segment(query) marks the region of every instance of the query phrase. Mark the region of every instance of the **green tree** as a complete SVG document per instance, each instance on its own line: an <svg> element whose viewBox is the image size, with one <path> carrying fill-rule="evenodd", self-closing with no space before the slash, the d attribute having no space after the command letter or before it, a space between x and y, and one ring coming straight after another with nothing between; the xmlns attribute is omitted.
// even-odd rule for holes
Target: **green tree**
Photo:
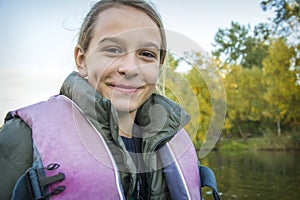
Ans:
<svg viewBox="0 0 300 200"><path fill-rule="evenodd" d="M254 67L250 69L241 67L237 65L233 65L230 72L226 76L224 81L227 95L227 123L229 123L226 131L232 134L236 134L246 141L249 134L256 136L259 135L257 126L262 119L261 111L264 107L264 102L262 101L262 97L265 89L262 86L262 69Z"/></svg>
<svg viewBox="0 0 300 200"><path fill-rule="evenodd" d="M170 52L169 52L167 56L164 73L162 75L164 82L161 86L164 88L159 91L177 103L181 106L187 111L191 118L190 122L185 126L185 128L194 142L198 142L201 141L202 136L199 135L201 134L198 130L200 121L199 120L200 113L199 108L199 103L197 97L194 90L194 85L200 84L201 80L195 82L189 77L188 77L186 73L177 71L178 66L185 62L183 58L177 57ZM187 65L189 63L185 63Z"/></svg>
<svg viewBox="0 0 300 200"><path fill-rule="evenodd" d="M294 64L293 66L297 72L297 78L299 83L300 79L300 30L299 32L300 26L300 0L263 0L261 3L262 9L265 11L270 11L268 10L274 11L275 15L272 20L270 27L272 27L274 36L281 37L288 39L289 45L293 47L296 54L294 58Z"/></svg>
<svg viewBox="0 0 300 200"><path fill-rule="evenodd" d="M240 65L246 68L257 67L262 68L262 61L267 53L267 48L265 42L268 37L269 33L268 28L265 24L260 24L253 29L252 31L250 26L243 26L236 22L232 22L230 29L219 29L216 34L214 40L214 44L215 49L212 53L216 58L223 60L227 63L231 64Z"/></svg>
<svg viewBox="0 0 300 200"><path fill-rule="evenodd" d="M267 103L266 108L263 113L268 118L276 124L277 129L277 133L280 137L282 130L282 123L288 124L291 120L291 117L295 115L291 113L293 113L295 100L299 98L299 86L297 86L297 79L295 70L292 69L292 61L295 56L294 48L288 47L286 43L285 39L279 39L272 41L272 42L269 48L269 56L265 59L263 63L264 68L264 84L267 89L264 97Z"/></svg>
<svg viewBox="0 0 300 200"><path fill-rule="evenodd" d="M200 141L200 143L204 142L210 122L212 114L211 105L211 97L208 89L203 78L196 67L194 67L186 73L185 76L189 81L191 87L192 87L194 94L197 99L198 105L198 107L194 107L194 109L198 109L198 113L194 111L194 117L197 117L198 126L197 130L197 134L195 138L194 137L194 142L199 143Z"/></svg>
<svg viewBox="0 0 300 200"><path fill-rule="evenodd" d="M173 55L168 55L166 72L165 75L165 94L170 98L178 103L188 112L191 117L191 122L185 127L194 143L201 144L204 142L214 142L215 140L212 135L219 133L220 125L223 121L222 114L222 110L224 113L224 99L225 93L220 92L220 82L221 80L216 73L215 69L206 54L199 52L189 52L191 53L186 53L184 58L178 58ZM190 69L184 72L179 72L175 69L181 64L190 65ZM220 115L215 114L221 109ZM212 105L214 101L214 106ZM225 114L223 113L223 118Z"/></svg>
<svg viewBox="0 0 300 200"><path fill-rule="evenodd" d="M219 73L215 66L215 62L210 58L203 52L190 52L185 55L185 59L189 61L193 67L192 69L185 73L186 80L189 80L190 86L193 88L194 94L197 98L198 106L198 111L201 113L198 113L198 127L197 136L194 141L197 143L201 142L205 142L201 148L202 149L209 148L216 143L216 141L219 137L219 135L224 124L226 104L225 99L225 92L223 83ZM196 107L193 107L195 111Z"/></svg>
<svg viewBox="0 0 300 200"><path fill-rule="evenodd" d="M275 12L275 15L272 21L273 23L274 32L275 32L280 36L286 37L286 38L294 34L299 40L300 38L299 30L300 26L300 4L299 0L265 0L261 2L261 6L264 11L266 11L271 10Z"/></svg>

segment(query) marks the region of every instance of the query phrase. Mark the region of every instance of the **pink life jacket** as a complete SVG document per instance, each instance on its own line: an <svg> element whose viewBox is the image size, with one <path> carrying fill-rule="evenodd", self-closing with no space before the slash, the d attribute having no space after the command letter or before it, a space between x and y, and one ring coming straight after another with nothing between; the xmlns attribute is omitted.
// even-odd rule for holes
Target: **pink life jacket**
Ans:
<svg viewBox="0 0 300 200"><path fill-rule="evenodd" d="M27 124L31 127L33 140L43 166L54 163L60 163L59 171L63 172L64 178L63 182L58 182L49 185L48 191L54 191L62 185L66 188L57 195L51 195L50 199L62 199L66 200L83 199L125 199L119 175L118 168L112 155L102 136L92 124L87 119L77 105L65 96L60 95L52 97L47 101L17 110L13 114L19 117ZM182 128L159 152L164 168L164 174L172 199L201 199L200 194L200 179L196 153L192 143L186 132ZM56 170L45 170L46 177L55 177L57 173Z"/></svg>

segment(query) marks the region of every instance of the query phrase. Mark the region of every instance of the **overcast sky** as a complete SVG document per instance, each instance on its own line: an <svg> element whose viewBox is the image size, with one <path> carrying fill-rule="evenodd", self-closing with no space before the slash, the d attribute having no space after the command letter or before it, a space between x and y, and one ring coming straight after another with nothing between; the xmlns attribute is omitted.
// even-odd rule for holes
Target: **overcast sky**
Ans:
<svg viewBox="0 0 300 200"><path fill-rule="evenodd" d="M1 28L0 47L0 126L5 113L9 110L15 109L38 101L47 99L50 95L55 94L59 91L60 86L66 75L74 69L73 52L74 45L76 44L76 36L83 18L89 9L93 1L89 0L53 0L49 1L31 0L22 1L18 0L0 0L0 24ZM272 14L263 12L260 7L261 0L152 0L161 14L166 29L173 31L186 37L201 47L209 53L212 49L213 38L219 28L229 28L231 21L238 22L245 25L247 24L254 25L261 22L267 22L268 17Z"/></svg>

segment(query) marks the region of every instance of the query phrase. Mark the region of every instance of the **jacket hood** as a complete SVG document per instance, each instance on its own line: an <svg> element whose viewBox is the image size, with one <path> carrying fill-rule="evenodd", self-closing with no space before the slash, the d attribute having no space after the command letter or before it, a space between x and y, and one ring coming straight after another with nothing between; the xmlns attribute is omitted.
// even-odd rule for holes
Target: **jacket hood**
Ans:
<svg viewBox="0 0 300 200"><path fill-rule="evenodd" d="M66 79L61 87L60 94L66 96L75 102L80 108L85 115L95 127L98 131L103 132L103 130L108 131L112 131L112 136L116 139L117 137L114 129L118 127L112 127L111 126L112 130L105 130L110 128L110 122L113 122L114 125L117 126L117 115L112 106L111 107L111 102L107 99L103 97L88 83L87 79L81 77L78 72L72 72ZM106 136L108 135L103 135Z"/></svg>

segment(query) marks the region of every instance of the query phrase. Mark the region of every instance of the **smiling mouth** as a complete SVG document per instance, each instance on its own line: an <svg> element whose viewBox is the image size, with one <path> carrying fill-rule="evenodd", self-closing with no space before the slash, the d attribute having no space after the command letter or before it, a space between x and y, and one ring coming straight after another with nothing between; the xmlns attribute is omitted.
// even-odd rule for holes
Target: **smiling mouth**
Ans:
<svg viewBox="0 0 300 200"><path fill-rule="evenodd" d="M138 87L127 85L119 85L109 84L109 87L116 91L118 91L124 93L135 93L139 91L142 87Z"/></svg>

